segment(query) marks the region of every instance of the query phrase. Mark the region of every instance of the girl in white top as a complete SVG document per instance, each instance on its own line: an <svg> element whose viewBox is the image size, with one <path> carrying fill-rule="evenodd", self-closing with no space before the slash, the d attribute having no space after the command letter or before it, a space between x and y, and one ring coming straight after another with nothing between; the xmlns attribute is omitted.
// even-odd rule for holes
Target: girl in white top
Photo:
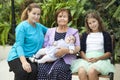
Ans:
<svg viewBox="0 0 120 80"><path fill-rule="evenodd" d="M78 59L73 62L71 66L71 69L73 73L78 72L79 79L82 80L99 80L99 76L97 75L101 74L104 75L108 75L109 72L114 72L115 68L114 67L111 63L109 59L111 55L112 51L112 44L110 35L106 32L105 32L103 28L102 21L99 15L96 11L93 10L88 12L85 18L85 25L87 29L87 32L82 35L81 42L81 49L80 54L82 58L83 59Z"/></svg>

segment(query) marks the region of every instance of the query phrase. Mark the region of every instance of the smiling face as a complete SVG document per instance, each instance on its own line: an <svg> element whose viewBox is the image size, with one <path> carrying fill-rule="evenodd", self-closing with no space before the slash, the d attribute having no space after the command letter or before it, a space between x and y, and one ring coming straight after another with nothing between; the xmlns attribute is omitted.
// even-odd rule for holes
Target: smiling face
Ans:
<svg viewBox="0 0 120 80"><path fill-rule="evenodd" d="M30 11L28 11L28 20L30 23L34 23L39 21L40 16L40 12L41 12L39 8L32 8L32 10Z"/></svg>
<svg viewBox="0 0 120 80"><path fill-rule="evenodd" d="M69 20L68 17L68 13L65 11L63 11L59 13L57 18L57 22L58 26L67 26Z"/></svg>
<svg viewBox="0 0 120 80"><path fill-rule="evenodd" d="M98 27L99 29L99 25L98 20L97 20L94 18L88 18L87 21L87 23L89 27L92 32L98 32L99 31Z"/></svg>
<svg viewBox="0 0 120 80"><path fill-rule="evenodd" d="M62 27L60 26L64 27L67 27L67 25L72 19L71 13L69 9L61 8L62 9L58 9L55 14L55 20L56 26L60 27L58 26Z"/></svg>
<svg viewBox="0 0 120 80"><path fill-rule="evenodd" d="M89 10L86 15L85 18L85 25L87 32L87 33L94 32L100 32L104 31L104 27L102 19L100 16L99 12L98 12L94 10Z"/></svg>

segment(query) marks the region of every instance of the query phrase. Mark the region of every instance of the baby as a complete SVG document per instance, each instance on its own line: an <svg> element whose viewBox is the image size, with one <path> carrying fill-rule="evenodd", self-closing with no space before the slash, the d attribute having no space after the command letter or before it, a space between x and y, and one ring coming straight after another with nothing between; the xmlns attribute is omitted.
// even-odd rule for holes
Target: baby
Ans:
<svg viewBox="0 0 120 80"><path fill-rule="evenodd" d="M40 49L35 55L32 56L34 57L29 57L29 60L32 62L42 63L54 61L58 59L59 58L55 56L55 54L60 47L65 47L69 49L69 53L72 54L73 54L75 47L74 45L75 41L75 37L71 35L71 36L66 37L65 40L61 39L57 41L54 42L52 46L49 46L45 48ZM44 56L41 58L39 57ZM38 59L39 58L41 59Z"/></svg>

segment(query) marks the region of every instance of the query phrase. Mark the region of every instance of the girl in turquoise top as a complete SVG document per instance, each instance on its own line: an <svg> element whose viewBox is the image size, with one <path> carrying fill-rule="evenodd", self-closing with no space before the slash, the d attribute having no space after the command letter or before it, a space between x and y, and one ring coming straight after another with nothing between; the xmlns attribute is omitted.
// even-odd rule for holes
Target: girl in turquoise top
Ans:
<svg viewBox="0 0 120 80"><path fill-rule="evenodd" d="M17 26L15 31L16 33L16 39L15 43L9 53L8 58L8 62L11 72L12 70L15 74L15 78L13 79L18 80L37 80L37 65L35 63L31 63L28 59L28 57L30 57L34 54L41 48L42 48L42 47L44 40L44 36L47 30L47 28L41 24L39 23L38 23L40 16L41 11L39 7L36 3L33 3L29 5L23 12L21 18L22 22Z"/></svg>

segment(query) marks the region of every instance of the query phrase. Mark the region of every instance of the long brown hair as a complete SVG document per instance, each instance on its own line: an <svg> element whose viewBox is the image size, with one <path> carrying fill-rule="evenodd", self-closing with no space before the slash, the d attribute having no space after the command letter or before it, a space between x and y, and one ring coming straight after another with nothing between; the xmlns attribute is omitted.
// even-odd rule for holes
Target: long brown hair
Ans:
<svg viewBox="0 0 120 80"><path fill-rule="evenodd" d="M40 10L40 6L36 3L31 3L31 5L30 3L22 13L21 18L22 21L26 20L28 17L28 13L27 12L32 10L34 8L39 8Z"/></svg>
<svg viewBox="0 0 120 80"><path fill-rule="evenodd" d="M87 34L88 33L92 32L90 28L89 27L88 22L88 18L94 18L98 21L99 27L98 28L99 32L100 32L104 31L104 27L102 19L100 16L99 12L98 12L94 10L88 10L86 14L85 21L85 26L87 30Z"/></svg>

